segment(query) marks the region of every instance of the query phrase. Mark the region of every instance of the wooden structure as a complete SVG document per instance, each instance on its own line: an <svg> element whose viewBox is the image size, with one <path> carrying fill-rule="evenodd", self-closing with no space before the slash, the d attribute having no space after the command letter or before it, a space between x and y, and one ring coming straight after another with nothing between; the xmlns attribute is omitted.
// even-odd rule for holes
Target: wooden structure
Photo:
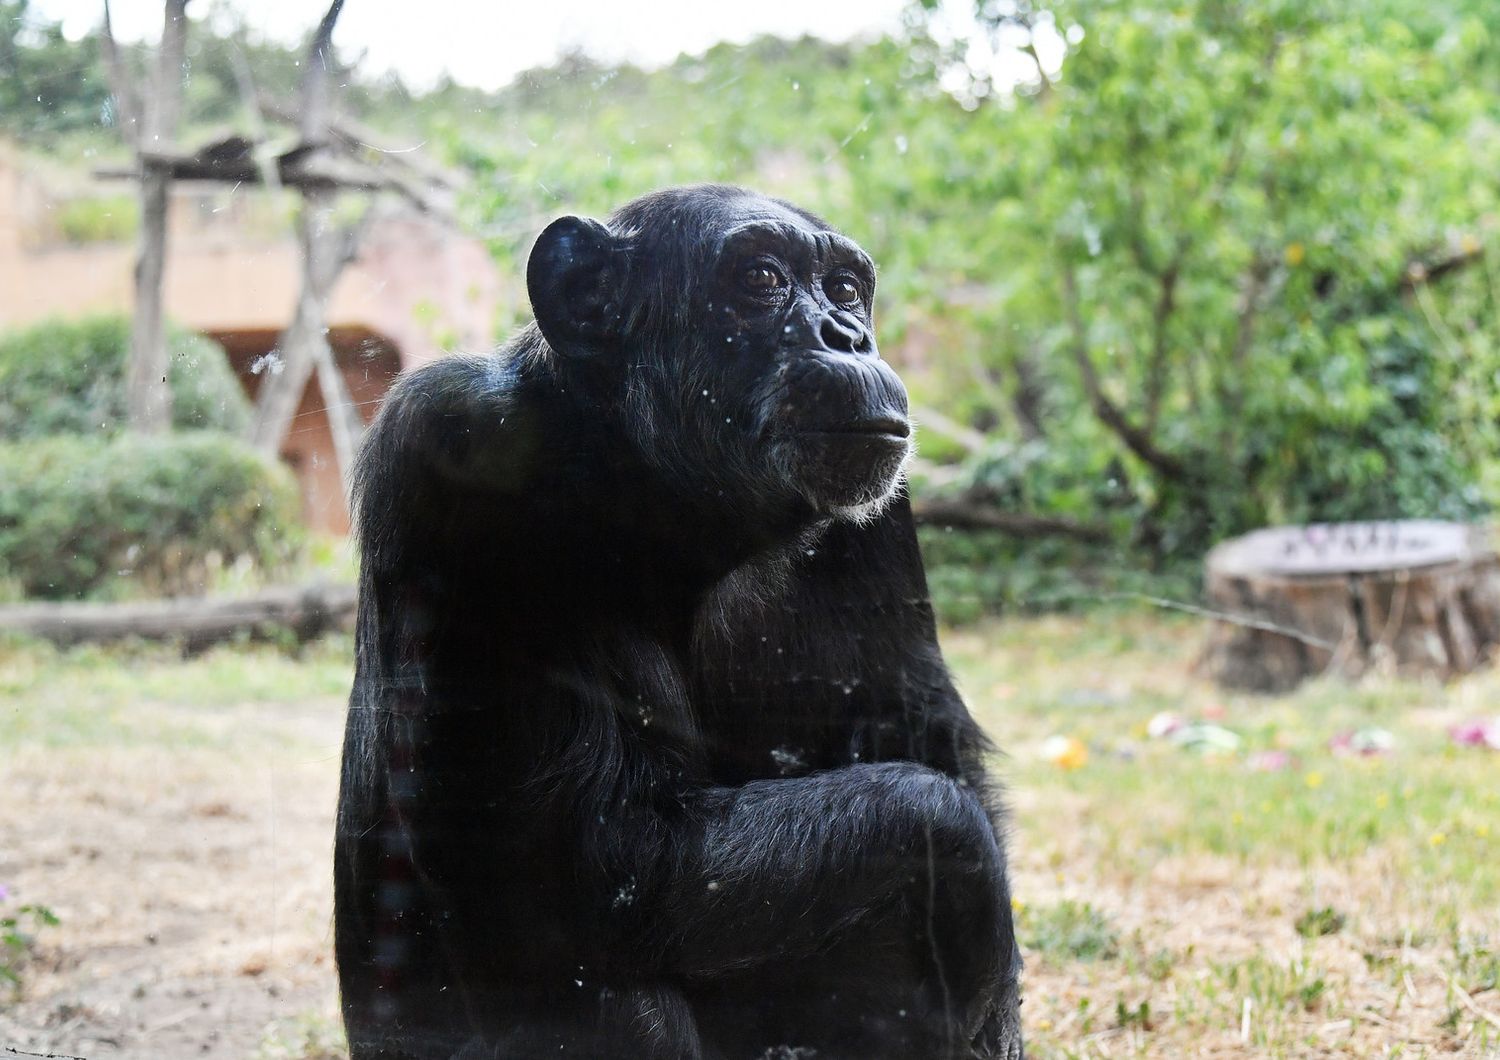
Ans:
<svg viewBox="0 0 1500 1060"><path fill-rule="evenodd" d="M171 146L181 99L187 0L166 0L166 19L156 73L138 93L132 86L114 39L106 0L101 37L114 98L136 158L126 170L105 170L100 175L136 180L142 189L142 241L136 268L137 283L129 377L131 424L137 430L165 430L170 421L162 315L169 189L175 181L293 190L302 200L295 225L301 256L301 282L287 325L264 363L265 377L255 389L255 404L247 441L270 456L281 451L311 383L317 383L344 492L351 488L354 458L366 423L329 342L328 306L343 269L357 258L364 236L380 205L379 193L391 192L421 213L448 218L451 193L459 181L439 168L376 146L367 129L337 119L333 109L338 66L331 38L346 0L331 0L308 46L296 104L278 106L260 97L247 66L236 69L253 135L229 135L188 153ZM268 115L294 127L296 140L279 148L263 135ZM338 198L347 191L366 198L358 217L347 224L338 219Z"/></svg>
<svg viewBox="0 0 1500 1060"><path fill-rule="evenodd" d="M1488 532L1479 527L1438 521L1410 520L1271 528L1223 542L1206 559L1205 590L1210 607L1220 616L1203 661L1208 672L1226 686L1261 691L1285 691L1305 678L1327 672L1353 678L1371 670L1448 677L1475 669L1500 642L1500 561Z"/></svg>
<svg viewBox="0 0 1500 1060"><path fill-rule="evenodd" d="M366 420L373 415L396 374L456 350L481 351L492 347L498 307L524 300L524 291L498 269L484 242L437 217L413 210L391 210L373 219L360 242L358 257L344 269L328 303L327 338L350 395ZM286 198L246 194L216 182L172 181L168 216L170 253L162 294L167 319L219 342L252 400L265 380L301 284L301 248L282 220ZM54 224L67 206L100 192L33 159L24 161L0 141L0 328L24 328L50 319L130 312L134 247L122 240L71 242ZM321 385L315 374L307 385L278 453L297 473L306 523L320 532L343 535L349 527L340 467Z"/></svg>

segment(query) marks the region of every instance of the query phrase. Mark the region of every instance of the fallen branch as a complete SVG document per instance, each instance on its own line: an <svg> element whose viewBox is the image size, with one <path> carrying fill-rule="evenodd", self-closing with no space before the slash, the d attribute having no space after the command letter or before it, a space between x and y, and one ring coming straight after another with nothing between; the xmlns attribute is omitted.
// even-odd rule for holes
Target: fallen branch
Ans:
<svg viewBox="0 0 1500 1060"><path fill-rule="evenodd" d="M985 434L944 414L933 408L919 406L912 409L913 417L920 428L925 428L959 445L971 454L981 453L987 448L989 441Z"/></svg>
<svg viewBox="0 0 1500 1060"><path fill-rule="evenodd" d="M1402 291L1412 291L1425 284L1434 282L1448 273L1462 269L1482 259L1484 255L1484 246L1474 237L1470 236L1453 251L1444 256L1430 262L1414 261L1405 270L1399 285Z"/></svg>
<svg viewBox="0 0 1500 1060"><path fill-rule="evenodd" d="M300 643L330 630L347 628L352 624L356 603L356 589L351 585L315 585L304 587L280 587L240 598L189 598L123 603L28 603L0 605L0 631L25 633L65 646L86 642L117 640L132 637L152 640L179 639L188 650L198 650L246 631L261 636L271 630L290 630Z"/></svg>
<svg viewBox="0 0 1500 1060"><path fill-rule="evenodd" d="M1106 528L1063 517L1008 511L971 501L935 500L914 501L913 514L918 525L942 526L965 530L992 530L1026 538L1061 536L1094 543L1107 544L1113 537Z"/></svg>

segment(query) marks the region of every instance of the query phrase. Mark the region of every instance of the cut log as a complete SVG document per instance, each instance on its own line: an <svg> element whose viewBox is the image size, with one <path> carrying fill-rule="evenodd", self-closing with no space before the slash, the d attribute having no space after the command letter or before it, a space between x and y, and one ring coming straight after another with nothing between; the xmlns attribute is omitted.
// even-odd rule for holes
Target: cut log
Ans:
<svg viewBox="0 0 1500 1060"><path fill-rule="evenodd" d="M130 638L179 640L187 651L197 651L245 632L260 638L288 630L301 643L329 630L352 628L356 604L356 589L349 585L316 585L308 587L283 587L240 598L189 598L123 603L25 603L0 606L0 631L25 633L63 645Z"/></svg>
<svg viewBox="0 0 1500 1060"><path fill-rule="evenodd" d="M1289 690L1305 678L1329 672L1352 679L1370 671L1447 678L1470 671L1486 660L1500 641L1500 560L1484 528L1425 519L1270 528L1219 544L1206 558L1205 589L1209 605L1219 615L1202 663L1209 674L1227 687L1273 692Z"/></svg>

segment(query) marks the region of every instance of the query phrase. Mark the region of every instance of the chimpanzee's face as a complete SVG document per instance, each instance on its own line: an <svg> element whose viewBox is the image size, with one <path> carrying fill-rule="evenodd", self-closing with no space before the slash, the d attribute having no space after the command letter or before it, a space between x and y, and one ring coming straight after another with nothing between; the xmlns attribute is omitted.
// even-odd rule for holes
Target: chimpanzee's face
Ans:
<svg viewBox="0 0 1500 1060"><path fill-rule="evenodd" d="M873 333L874 265L857 244L795 207L736 188L709 186L666 190L634 201L604 224L574 217L558 220L540 236L527 271L538 322L548 342L600 395L601 415L614 416L645 457L687 494L753 520L768 512L799 510L845 519L869 518L893 495L912 446L907 397L899 378L879 357Z"/></svg>
<svg viewBox="0 0 1500 1060"><path fill-rule="evenodd" d="M894 372L880 358L873 331L874 266L867 254L851 240L773 201L748 196L718 237L712 272L705 285L706 355L720 362L726 383L740 398L749 460L766 462L777 477L822 514L858 518L871 514L893 492L912 447L906 390Z"/></svg>

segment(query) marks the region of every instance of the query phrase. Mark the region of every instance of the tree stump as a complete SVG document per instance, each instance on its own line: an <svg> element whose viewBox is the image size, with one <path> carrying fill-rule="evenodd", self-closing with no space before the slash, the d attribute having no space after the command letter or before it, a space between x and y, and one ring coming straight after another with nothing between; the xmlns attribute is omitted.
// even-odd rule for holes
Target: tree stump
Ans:
<svg viewBox="0 0 1500 1060"><path fill-rule="evenodd" d="M1500 641L1500 562L1488 533L1479 527L1426 519L1269 528L1221 543L1206 557L1206 598L1218 617L1202 663L1218 682L1229 687L1268 692L1286 691L1308 677L1330 672L1352 679L1370 671L1407 675L1432 674L1445 678L1473 670Z"/></svg>

